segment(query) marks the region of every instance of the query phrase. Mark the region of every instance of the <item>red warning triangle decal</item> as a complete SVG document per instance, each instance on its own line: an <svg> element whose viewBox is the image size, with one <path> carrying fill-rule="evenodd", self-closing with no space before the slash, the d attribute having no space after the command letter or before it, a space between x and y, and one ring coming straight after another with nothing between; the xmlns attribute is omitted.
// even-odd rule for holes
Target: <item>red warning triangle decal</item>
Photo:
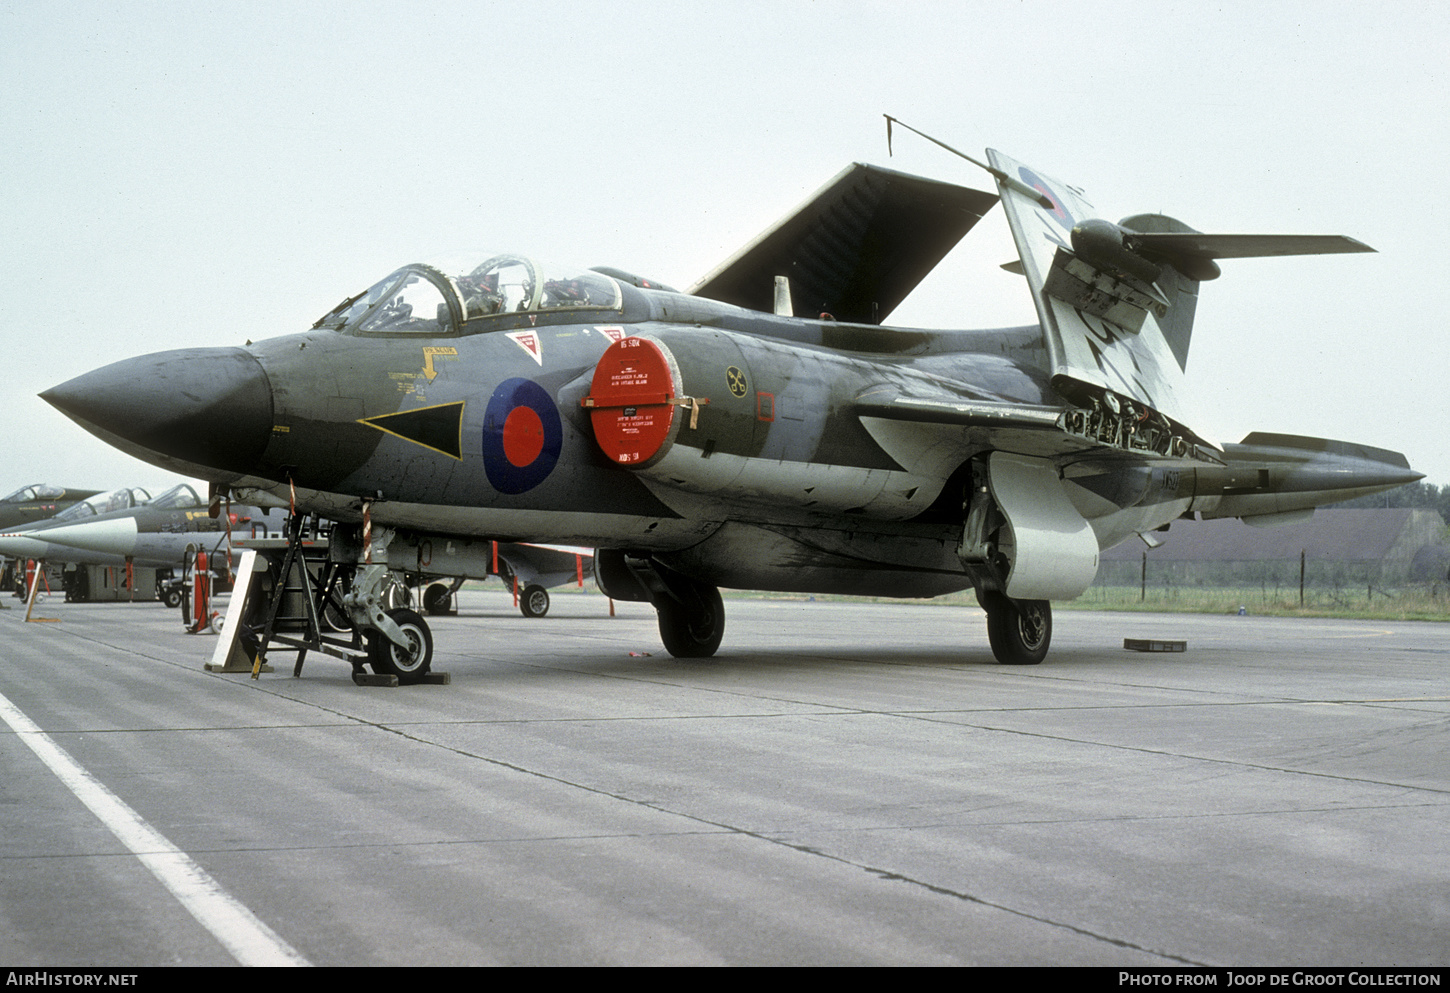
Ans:
<svg viewBox="0 0 1450 993"><path fill-rule="evenodd" d="M507 337L511 339L522 348L541 366L543 366L540 340L536 331L521 331L508 333Z"/></svg>

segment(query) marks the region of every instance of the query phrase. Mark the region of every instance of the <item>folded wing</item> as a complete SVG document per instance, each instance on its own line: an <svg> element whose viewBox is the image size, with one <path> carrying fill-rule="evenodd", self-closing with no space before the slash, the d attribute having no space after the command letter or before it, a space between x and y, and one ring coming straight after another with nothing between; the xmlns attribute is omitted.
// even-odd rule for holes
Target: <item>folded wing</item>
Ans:
<svg viewBox="0 0 1450 993"><path fill-rule="evenodd" d="M787 276L795 311L802 315L826 312L839 321L880 324L999 199L992 194L858 163L848 167L794 211L688 290L693 294L765 312L775 310L775 276Z"/></svg>

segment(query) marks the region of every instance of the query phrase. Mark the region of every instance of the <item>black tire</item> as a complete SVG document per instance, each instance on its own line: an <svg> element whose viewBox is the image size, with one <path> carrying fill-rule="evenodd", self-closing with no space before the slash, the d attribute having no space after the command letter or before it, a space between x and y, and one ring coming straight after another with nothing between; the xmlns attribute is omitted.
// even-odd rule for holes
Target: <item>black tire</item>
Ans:
<svg viewBox="0 0 1450 993"><path fill-rule="evenodd" d="M988 595L982 599L987 615L989 641L994 655L998 662L1009 665L1034 665L1044 661L1050 645L1052 622L1050 602L1043 600L1029 600L1013 601L999 593Z"/></svg>
<svg viewBox="0 0 1450 993"><path fill-rule="evenodd" d="M436 582L427 586L422 593L421 601L424 608L430 615L443 615L450 612L452 605L452 592L446 583Z"/></svg>
<svg viewBox="0 0 1450 993"><path fill-rule="evenodd" d="M396 676L402 685L419 682L430 669L433 646L431 633L422 616L409 608L396 608L386 612L388 617L401 627L411 643L411 650L406 651L376 630L368 631L368 660L374 672L380 675L389 674Z"/></svg>
<svg viewBox="0 0 1450 993"><path fill-rule="evenodd" d="M550 608L550 595L544 587L534 584L525 587L519 601L519 608L524 617L533 618L544 617Z"/></svg>
<svg viewBox="0 0 1450 993"><path fill-rule="evenodd" d="M689 604L671 597L661 598L656 607L661 638L667 651L676 658L707 658L714 655L722 640L725 623L723 601L717 587L700 584L691 584Z"/></svg>
<svg viewBox="0 0 1450 993"><path fill-rule="evenodd" d="M183 596L182 590L178 587L169 587L163 592L162 599L166 607L171 608L179 608L181 604Z"/></svg>

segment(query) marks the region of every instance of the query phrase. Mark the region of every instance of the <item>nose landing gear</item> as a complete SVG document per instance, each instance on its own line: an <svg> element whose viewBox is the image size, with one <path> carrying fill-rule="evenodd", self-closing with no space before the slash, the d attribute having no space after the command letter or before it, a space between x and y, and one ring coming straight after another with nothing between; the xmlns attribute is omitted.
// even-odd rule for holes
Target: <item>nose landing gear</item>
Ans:
<svg viewBox="0 0 1450 993"><path fill-rule="evenodd" d="M396 608L387 612L387 616L401 632L406 645L401 645L391 640L380 630L370 629L366 631L368 642L368 661L376 674L396 676L400 685L407 685L421 681L430 670L433 647L431 633L425 621L417 612L406 608Z"/></svg>
<svg viewBox="0 0 1450 993"><path fill-rule="evenodd" d="M386 528L375 534L370 556L336 529L326 536L304 532L300 517L289 520L286 539L253 539L237 543L244 547L241 572L248 580L241 582L228 611L237 611L230 644L220 645L213 666L221 671L235 671L233 656L240 650L254 677L263 669L269 649L281 645L298 651L293 676L299 676L308 652L319 652L350 662L354 681L360 685L400 685L449 682L447 673L432 673L433 640L427 623L416 610L390 602L398 587L387 563L386 550L394 534ZM368 676L363 666L370 666L375 675ZM347 635L347 640L328 632Z"/></svg>

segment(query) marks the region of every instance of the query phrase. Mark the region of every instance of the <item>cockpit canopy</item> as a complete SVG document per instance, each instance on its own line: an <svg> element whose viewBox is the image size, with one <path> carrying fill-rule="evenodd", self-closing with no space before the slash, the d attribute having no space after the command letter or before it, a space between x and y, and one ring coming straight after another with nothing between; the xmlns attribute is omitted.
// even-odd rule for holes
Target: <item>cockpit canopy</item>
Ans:
<svg viewBox="0 0 1450 993"><path fill-rule="evenodd" d="M192 486L183 483L165 491L148 502L148 507L164 509L186 509L201 508L205 505L197 492Z"/></svg>
<svg viewBox="0 0 1450 993"><path fill-rule="evenodd" d="M64 496L65 492L64 488L47 484L36 484L24 487L0 499L0 502L21 502L33 500L51 500L58 499Z"/></svg>
<svg viewBox="0 0 1450 993"><path fill-rule="evenodd" d="M52 519L54 521L73 521L100 514L133 508L150 500L150 493L140 487L119 489L110 493L100 494L75 504Z"/></svg>
<svg viewBox="0 0 1450 993"><path fill-rule="evenodd" d="M406 265L362 293L344 301L313 325L347 333L443 335L462 330L467 322L496 315L536 314L572 310L617 310L621 305L621 290L615 279L594 270L576 270L543 264L522 255L497 254L475 261L454 259Z"/></svg>

